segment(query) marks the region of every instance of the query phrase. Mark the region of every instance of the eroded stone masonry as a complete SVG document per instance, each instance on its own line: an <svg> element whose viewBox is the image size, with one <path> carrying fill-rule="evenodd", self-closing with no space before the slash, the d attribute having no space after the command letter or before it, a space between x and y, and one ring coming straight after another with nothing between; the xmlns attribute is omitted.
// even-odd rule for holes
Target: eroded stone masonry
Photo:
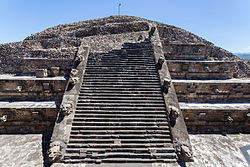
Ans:
<svg viewBox="0 0 250 167"><path fill-rule="evenodd" d="M112 16L110 17L56 26L30 36L20 42L9 43L0 45L0 134L26 134L39 133L44 135L43 140L44 164L73 164L139 163L141 167L151 163L170 163L174 164L193 161L193 156L195 152L190 143L188 133L250 133L250 115L250 65L231 53L191 33L176 27L131 16Z"/></svg>

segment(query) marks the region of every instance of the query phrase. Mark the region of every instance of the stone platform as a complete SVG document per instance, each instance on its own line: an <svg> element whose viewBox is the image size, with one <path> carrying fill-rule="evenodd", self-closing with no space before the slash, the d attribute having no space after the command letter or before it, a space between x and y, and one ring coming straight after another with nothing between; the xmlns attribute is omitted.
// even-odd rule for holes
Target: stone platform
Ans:
<svg viewBox="0 0 250 167"><path fill-rule="evenodd" d="M64 92L67 82L68 81L66 77L62 76L40 78L38 78L35 76L24 76L4 75L0 75L0 100L48 100L61 99L62 96Z"/></svg>
<svg viewBox="0 0 250 167"><path fill-rule="evenodd" d="M59 104L61 104L57 101L12 101L14 102L6 101L0 101L0 114L1 118L0 125L0 133L24 133L26 134L31 132L32 133L38 133L44 131L50 130L53 128L56 117L59 109Z"/></svg>
<svg viewBox="0 0 250 167"><path fill-rule="evenodd" d="M238 102L248 102L250 99L250 89L249 84L250 86L250 81L249 79L243 80L245 79L229 79L225 80L172 80L175 86L177 97L178 95L178 100L181 102L201 102L205 103L210 102L223 102L227 103Z"/></svg>
<svg viewBox="0 0 250 167"><path fill-rule="evenodd" d="M225 136L218 134L189 134L189 135L193 149L194 157L194 162L190 162L186 163L186 167L198 167L202 166L207 167L248 167L249 165L239 148L250 145L249 141L250 137L250 134L229 134ZM32 166L41 167L49 167L49 165L44 164L42 149L42 143L45 142L41 134L23 135L5 135L1 134L0 137L0 166L3 167L17 166L20 167ZM96 164L74 164L76 165L68 164L59 164L57 163L52 165L52 167L70 167L68 166L76 167L118 167L116 166L125 167L131 166L136 167L179 167L182 165L176 164L164 164L158 163L150 164L104 164L100 165Z"/></svg>

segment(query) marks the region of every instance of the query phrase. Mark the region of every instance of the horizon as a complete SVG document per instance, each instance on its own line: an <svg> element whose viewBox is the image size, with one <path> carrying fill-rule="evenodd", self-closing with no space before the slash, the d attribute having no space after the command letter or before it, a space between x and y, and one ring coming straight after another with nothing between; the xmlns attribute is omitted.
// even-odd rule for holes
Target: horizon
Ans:
<svg viewBox="0 0 250 167"><path fill-rule="evenodd" d="M2 22L0 29L0 43L16 42L21 41L28 36L60 24L67 24L75 22L88 20L118 15L118 6L121 2L121 15L135 16L179 27L197 35L213 43L217 46L221 47L233 53L250 53L250 35L249 31L250 27L250 1L246 0L240 0L236 2L233 0L223 0L219 1L213 0L201 2L197 0L191 0L187 2L184 0L180 0L173 2L169 0L159 0L155 3L140 0L136 1L128 0L108 0L104 2L100 0L88 0L84 1L76 0L69 1L63 0L56 0L52 1L46 0L36 0L38 1L26 0L0 0L0 18Z"/></svg>

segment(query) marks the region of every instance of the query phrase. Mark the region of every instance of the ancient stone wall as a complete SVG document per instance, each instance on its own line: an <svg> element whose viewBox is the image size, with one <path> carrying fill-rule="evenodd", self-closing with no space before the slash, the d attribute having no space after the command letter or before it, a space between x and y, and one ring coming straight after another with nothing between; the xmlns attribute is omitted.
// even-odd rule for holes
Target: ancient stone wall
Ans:
<svg viewBox="0 0 250 167"><path fill-rule="evenodd" d="M139 33L149 31L149 24L153 23L158 25L159 35L163 44L163 48L167 48L169 44L173 43L188 44L187 48L192 48L192 45L205 45L206 58L218 60L239 60L239 58L231 53L215 46L211 43L185 30L172 26L160 23L154 22L141 18L130 16L111 16L111 17L68 24L56 26L30 36L21 42L4 44L0 45L0 59L3 65L0 67L0 71L4 73L8 72L3 70L8 66L12 66L15 61L15 66L19 61L15 59L10 59L10 57L14 58L31 57L63 58L71 58L75 56L77 50L82 40L85 45L89 45L95 51L99 52L105 50L110 50L115 48L119 49L122 42L133 39L135 41L142 40L146 37ZM240 62L235 68L236 77L246 77L250 75L249 68L249 64L245 62ZM204 52L203 48L201 52Z"/></svg>

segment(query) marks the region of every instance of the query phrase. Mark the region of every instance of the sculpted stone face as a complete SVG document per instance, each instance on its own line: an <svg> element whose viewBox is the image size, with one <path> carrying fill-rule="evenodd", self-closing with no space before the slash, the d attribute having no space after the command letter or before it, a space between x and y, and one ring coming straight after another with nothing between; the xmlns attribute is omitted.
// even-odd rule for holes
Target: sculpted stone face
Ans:
<svg viewBox="0 0 250 167"><path fill-rule="evenodd" d="M165 77L163 84L163 89L164 93L168 93L168 89L170 88L171 84L171 80L166 78Z"/></svg>
<svg viewBox="0 0 250 167"><path fill-rule="evenodd" d="M56 142L51 143L51 146L49 150L48 151L48 157L50 162L56 162L60 160L61 158L62 160L63 154L64 143L59 141L54 141Z"/></svg>
<svg viewBox="0 0 250 167"><path fill-rule="evenodd" d="M77 75L78 71L77 69L72 69L71 72L71 76L75 77Z"/></svg>
<svg viewBox="0 0 250 167"><path fill-rule="evenodd" d="M54 76L58 76L60 72L60 67L51 67L51 75Z"/></svg>
<svg viewBox="0 0 250 167"><path fill-rule="evenodd" d="M67 104L62 104L61 110L60 110L63 115L70 115L73 111L72 104L70 103L65 103Z"/></svg>
<svg viewBox="0 0 250 167"><path fill-rule="evenodd" d="M179 115L180 113L178 108L174 106L170 106L169 109L170 107L170 112L171 118L172 116L175 120Z"/></svg>
<svg viewBox="0 0 250 167"><path fill-rule="evenodd" d="M181 148L182 151L181 151L184 158L188 159L192 157L192 153L189 148L190 147L188 147L184 145L182 145Z"/></svg>

